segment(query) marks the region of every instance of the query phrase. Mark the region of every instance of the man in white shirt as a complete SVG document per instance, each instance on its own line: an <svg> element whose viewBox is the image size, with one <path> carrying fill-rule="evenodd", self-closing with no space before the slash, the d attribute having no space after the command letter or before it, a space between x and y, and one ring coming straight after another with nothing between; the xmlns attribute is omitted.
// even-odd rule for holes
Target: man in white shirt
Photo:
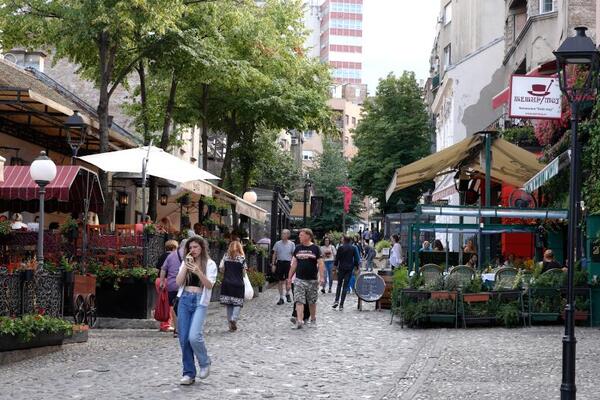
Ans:
<svg viewBox="0 0 600 400"><path fill-rule="evenodd" d="M394 234L393 236L392 234L392 242L393 246L390 253L390 263L392 270L393 270L401 265L402 261L402 251L400 243L400 239L398 235Z"/></svg>
<svg viewBox="0 0 600 400"><path fill-rule="evenodd" d="M285 228L282 232L281 240L277 241L273 247L272 252L273 252L272 259L272 270L274 277L278 284L279 298L277 305L283 305L287 299L288 304L292 302L289 289L286 288L285 299L284 296L284 288L289 275L290 267L294 251L296 246L289 238L290 236L290 231Z"/></svg>

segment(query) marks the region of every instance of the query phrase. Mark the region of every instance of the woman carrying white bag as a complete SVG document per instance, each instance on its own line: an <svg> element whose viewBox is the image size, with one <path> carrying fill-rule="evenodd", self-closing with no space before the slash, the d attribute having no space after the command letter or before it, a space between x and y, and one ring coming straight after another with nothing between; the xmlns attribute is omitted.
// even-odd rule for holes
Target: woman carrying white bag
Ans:
<svg viewBox="0 0 600 400"><path fill-rule="evenodd" d="M241 242L236 240L231 242L227 252L221 261L219 269L223 274L223 280L221 286L220 303L227 307L227 318L230 332L235 332L237 329L237 323L245 298L250 300L253 296L253 291L246 274L247 267L243 248Z"/></svg>

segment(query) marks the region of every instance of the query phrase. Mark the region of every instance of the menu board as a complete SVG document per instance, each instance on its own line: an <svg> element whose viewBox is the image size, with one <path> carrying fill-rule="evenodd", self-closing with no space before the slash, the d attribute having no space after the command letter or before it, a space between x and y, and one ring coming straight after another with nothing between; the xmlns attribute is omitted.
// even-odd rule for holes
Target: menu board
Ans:
<svg viewBox="0 0 600 400"><path fill-rule="evenodd" d="M375 273L363 273L356 278L355 289L356 293L359 298L364 301L369 302L374 302L379 300L383 296L385 289L385 283L384 279Z"/></svg>

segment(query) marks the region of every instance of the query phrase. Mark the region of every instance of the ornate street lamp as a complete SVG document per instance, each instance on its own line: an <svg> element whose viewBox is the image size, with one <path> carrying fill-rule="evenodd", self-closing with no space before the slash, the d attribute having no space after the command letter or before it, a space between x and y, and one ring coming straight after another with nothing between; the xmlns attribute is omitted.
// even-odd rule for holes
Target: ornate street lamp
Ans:
<svg viewBox="0 0 600 400"><path fill-rule="evenodd" d="M160 195L160 203L162 206L166 206L168 203L168 195L165 193L164 193Z"/></svg>
<svg viewBox="0 0 600 400"><path fill-rule="evenodd" d="M248 190L250 191L246 191L243 195L243 200L244 200L249 203L253 204L257 202L257 193L252 190Z"/></svg>
<svg viewBox="0 0 600 400"><path fill-rule="evenodd" d="M567 298L567 303L565 307L565 332L563 338L563 351L561 400L576 399L575 367L576 359L576 341L574 329L574 314L575 310L574 287L574 277L578 244L577 231L580 213L580 185L579 180L580 146L578 137L579 107L581 102L588 100L594 96L596 91L596 83L599 70L600 54L592 40L586 36L586 27L576 27L576 36L567 38L554 53L556 57L559 81L561 90L569 102L571 109L571 162L570 179L567 264L568 269ZM570 76L574 71L574 67L586 76Z"/></svg>
<svg viewBox="0 0 600 400"><path fill-rule="evenodd" d="M45 191L45 187L55 178L57 171L55 163L51 159L47 157L45 151L41 151L39 157L34 160L30 167L30 175L32 179L39 187L39 226L38 233L37 254L38 270L43 269L44 261L43 251L44 231L44 211Z"/></svg>
<svg viewBox="0 0 600 400"><path fill-rule="evenodd" d="M129 203L129 197L128 193L124 192L120 192L122 193L119 193L119 197L118 200L120 205L123 206L127 206Z"/></svg>
<svg viewBox="0 0 600 400"><path fill-rule="evenodd" d="M74 110L73 114L69 116L64 125L66 129L67 133L67 141L72 151L73 163L76 156L80 147L85 143L87 132L88 125L85 122L82 116L80 115L78 110ZM72 134L72 130L78 131L78 137L74 138Z"/></svg>

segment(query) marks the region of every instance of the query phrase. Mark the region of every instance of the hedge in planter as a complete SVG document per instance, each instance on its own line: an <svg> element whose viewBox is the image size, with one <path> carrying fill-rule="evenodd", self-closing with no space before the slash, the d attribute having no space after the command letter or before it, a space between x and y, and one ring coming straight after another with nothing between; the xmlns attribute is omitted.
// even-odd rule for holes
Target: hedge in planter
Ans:
<svg viewBox="0 0 600 400"><path fill-rule="evenodd" d="M61 319L42 315L25 315L19 318L0 317L0 351L6 351L45 346L62 344L64 337L72 335L72 324Z"/></svg>

